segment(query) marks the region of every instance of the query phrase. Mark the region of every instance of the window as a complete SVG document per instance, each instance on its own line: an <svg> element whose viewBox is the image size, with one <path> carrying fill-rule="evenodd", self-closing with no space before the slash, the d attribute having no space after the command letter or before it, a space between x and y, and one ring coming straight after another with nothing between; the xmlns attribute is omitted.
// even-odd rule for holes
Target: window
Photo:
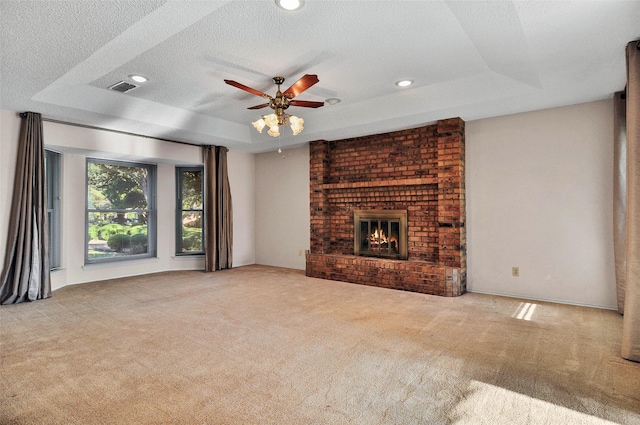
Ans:
<svg viewBox="0 0 640 425"><path fill-rule="evenodd" d="M153 257L156 253L156 165L92 159L87 159L87 190L85 263L91 263L113 261L137 258Z"/></svg>
<svg viewBox="0 0 640 425"><path fill-rule="evenodd" d="M60 178L61 154L49 150L45 150L45 182L47 194L47 217L48 225L50 270L60 268L61 234L60 219L61 215L60 206L60 190L61 182Z"/></svg>
<svg viewBox="0 0 640 425"><path fill-rule="evenodd" d="M200 254L204 253L203 236L203 220L204 216L203 205L203 167L176 167L176 190L177 194L176 205L177 209L176 214L176 254Z"/></svg>

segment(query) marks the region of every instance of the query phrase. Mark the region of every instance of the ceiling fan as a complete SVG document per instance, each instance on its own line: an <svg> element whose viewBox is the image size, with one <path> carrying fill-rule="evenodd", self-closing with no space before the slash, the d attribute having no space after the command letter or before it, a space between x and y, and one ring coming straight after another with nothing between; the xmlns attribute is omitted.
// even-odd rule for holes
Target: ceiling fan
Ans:
<svg viewBox="0 0 640 425"><path fill-rule="evenodd" d="M250 109L261 109L269 106L275 112L264 116L257 121L252 123L255 128L261 133L265 126L269 127L268 134L273 137L279 137L279 126L290 124L294 135L299 134L303 129L304 119L292 115L286 114L285 110L290 106L317 108L324 106L324 102L296 100L294 98L315 84L319 82L317 75L313 74L306 74L282 93L280 87L286 78L279 76L273 77L273 81L278 87L276 94L274 97L232 80L224 80L225 83L240 89L269 100L269 102L247 108Z"/></svg>

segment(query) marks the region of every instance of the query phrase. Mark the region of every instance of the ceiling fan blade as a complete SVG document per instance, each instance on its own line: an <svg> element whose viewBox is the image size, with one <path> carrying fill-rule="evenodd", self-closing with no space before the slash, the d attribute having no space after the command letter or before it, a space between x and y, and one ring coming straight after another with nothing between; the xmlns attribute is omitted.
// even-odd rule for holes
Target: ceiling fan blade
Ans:
<svg viewBox="0 0 640 425"><path fill-rule="evenodd" d="M313 74L306 74L296 82L293 85L283 92L283 95L288 98L291 99L297 96L315 84L319 82L317 75Z"/></svg>
<svg viewBox="0 0 640 425"><path fill-rule="evenodd" d="M292 106L301 107L318 108L324 106L324 102L309 101L299 100L292 100L288 103Z"/></svg>
<svg viewBox="0 0 640 425"><path fill-rule="evenodd" d="M269 103L265 103L263 104L262 104L254 106L247 108L248 109L253 110L257 109L261 109L265 107L269 106Z"/></svg>
<svg viewBox="0 0 640 425"><path fill-rule="evenodd" d="M227 84L248 92L258 96L270 99L272 97L271 96L252 88L232 80L226 80L225 78L224 82Z"/></svg>

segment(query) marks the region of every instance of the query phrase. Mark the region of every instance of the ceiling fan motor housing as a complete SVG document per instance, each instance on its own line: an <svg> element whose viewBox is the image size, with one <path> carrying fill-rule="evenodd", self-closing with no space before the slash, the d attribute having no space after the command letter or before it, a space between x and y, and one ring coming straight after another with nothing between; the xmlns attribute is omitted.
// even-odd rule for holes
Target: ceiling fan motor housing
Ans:
<svg viewBox="0 0 640 425"><path fill-rule="evenodd" d="M278 117L279 123L281 125L286 125L286 117L284 116L284 112L289 106L289 99L283 95L280 89L280 85L285 81L285 77L277 76L273 78L274 83L278 85L278 89L275 97L270 99L269 105L275 112Z"/></svg>
<svg viewBox="0 0 640 425"><path fill-rule="evenodd" d="M285 98L279 90L275 98L270 99L269 104L269 106L273 109L278 113L278 109L283 111L289 107L290 106L289 99Z"/></svg>

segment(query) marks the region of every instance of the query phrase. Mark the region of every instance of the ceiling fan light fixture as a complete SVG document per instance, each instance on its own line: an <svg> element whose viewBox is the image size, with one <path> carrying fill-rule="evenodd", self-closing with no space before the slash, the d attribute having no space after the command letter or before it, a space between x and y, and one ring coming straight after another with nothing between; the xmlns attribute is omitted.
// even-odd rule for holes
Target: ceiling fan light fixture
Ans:
<svg viewBox="0 0 640 425"><path fill-rule="evenodd" d="M271 114L264 116L263 119L266 125L271 128L276 127L278 127L279 122L278 117L276 114Z"/></svg>
<svg viewBox="0 0 640 425"><path fill-rule="evenodd" d="M262 131L266 125L266 123L264 119L262 118L254 122L252 122L252 124L260 134Z"/></svg>
<svg viewBox="0 0 640 425"><path fill-rule="evenodd" d="M299 134L304 128L303 123L304 125L304 120L301 118L295 116L291 116L289 117L290 125L294 136Z"/></svg>
<svg viewBox="0 0 640 425"><path fill-rule="evenodd" d="M278 137L280 134L278 125L277 125L270 127L270 129L268 131L268 135L272 137Z"/></svg>
<svg viewBox="0 0 640 425"><path fill-rule="evenodd" d="M290 11L296 10L302 7L303 3L303 0L277 0L275 1L277 5L277 6L285 10Z"/></svg>

